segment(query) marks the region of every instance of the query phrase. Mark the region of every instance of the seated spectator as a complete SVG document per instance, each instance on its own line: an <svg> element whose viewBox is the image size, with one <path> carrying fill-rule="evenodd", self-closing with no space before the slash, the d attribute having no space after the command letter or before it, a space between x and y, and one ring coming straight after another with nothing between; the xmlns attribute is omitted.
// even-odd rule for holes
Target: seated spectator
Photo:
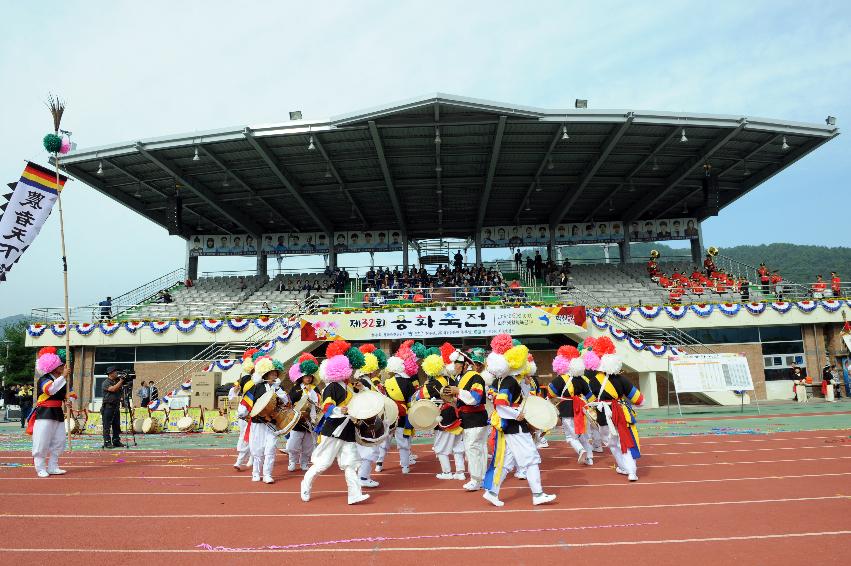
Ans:
<svg viewBox="0 0 851 566"><path fill-rule="evenodd" d="M171 295L168 290L163 290L160 295L159 302L164 304L168 304L173 303L173 299Z"/></svg>
<svg viewBox="0 0 851 566"><path fill-rule="evenodd" d="M184 286L187 288L192 288L194 285L194 283L192 279L191 278L187 278L184 283Z"/></svg>
<svg viewBox="0 0 851 566"><path fill-rule="evenodd" d="M243 291L247 289L247 284L244 277L240 277L239 282L239 291Z"/></svg>
<svg viewBox="0 0 851 566"><path fill-rule="evenodd" d="M662 273L658 279L658 282L661 287L665 289L669 288L672 284L672 281L668 277L663 274Z"/></svg>
<svg viewBox="0 0 851 566"><path fill-rule="evenodd" d="M267 302L264 301L261 306L260 312L265 314L273 312L270 306Z"/></svg>
<svg viewBox="0 0 851 566"><path fill-rule="evenodd" d="M827 283L823 279L823 275L819 274L815 283L812 284L812 294L813 298L820 299L824 297L827 287Z"/></svg>
<svg viewBox="0 0 851 566"><path fill-rule="evenodd" d="M695 267L690 277L691 281L700 281L703 276L703 274Z"/></svg>
<svg viewBox="0 0 851 566"><path fill-rule="evenodd" d="M738 287L739 292L740 296L742 302L748 302L750 299L749 291L750 285L749 281L746 278L742 277L739 282Z"/></svg>
<svg viewBox="0 0 851 566"><path fill-rule="evenodd" d="M286 287L283 279L280 279L277 284L275 290L280 293L284 291Z"/></svg>
<svg viewBox="0 0 851 566"><path fill-rule="evenodd" d="M692 281L690 289L691 293L699 296L703 294L704 290L703 284L698 280Z"/></svg>

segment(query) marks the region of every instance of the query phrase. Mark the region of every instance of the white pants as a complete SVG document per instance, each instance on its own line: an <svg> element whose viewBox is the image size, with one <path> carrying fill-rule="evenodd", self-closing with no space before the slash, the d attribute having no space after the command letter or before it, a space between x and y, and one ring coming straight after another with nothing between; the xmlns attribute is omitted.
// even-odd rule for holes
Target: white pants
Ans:
<svg viewBox="0 0 851 566"><path fill-rule="evenodd" d="M598 426L596 420L586 417L586 428L589 432L588 436L591 444L594 450L601 450L604 446L608 446L609 428L608 426Z"/></svg>
<svg viewBox="0 0 851 566"><path fill-rule="evenodd" d="M583 450L587 453L587 457L592 457L592 447L589 441L587 432L577 436L575 429L574 418L566 417L562 419L562 426L566 441L574 450L578 454Z"/></svg>
<svg viewBox="0 0 851 566"><path fill-rule="evenodd" d="M251 454L253 461L253 467L252 476L258 476L271 477L274 467L276 455L276 449L277 437L271 427L263 423L252 423L251 425L249 441Z"/></svg>
<svg viewBox="0 0 851 566"><path fill-rule="evenodd" d="M404 469L410 466L411 445L411 436L404 436L404 429L397 427L395 433L396 442L399 449L400 459L400 464Z"/></svg>
<svg viewBox="0 0 851 566"><path fill-rule="evenodd" d="M486 425L481 427L463 429L463 444L471 479L481 484L487 469L487 442L489 429Z"/></svg>
<svg viewBox="0 0 851 566"><path fill-rule="evenodd" d="M533 494L539 494L543 492L539 465L542 461L531 433L520 433L504 435L506 444L506 453L504 458L502 471L498 476L503 479L516 466L518 470L525 471L530 489ZM495 494L498 494L502 481L494 483L490 490Z"/></svg>
<svg viewBox="0 0 851 566"><path fill-rule="evenodd" d="M637 463L629 450L625 453L621 451L619 436L616 427L610 427L611 433L609 444L609 448L616 462L617 467L629 474L637 474Z"/></svg>
<svg viewBox="0 0 851 566"><path fill-rule="evenodd" d="M384 442L379 446L378 451L378 457L377 461L383 463L390 448L392 440L395 436L395 431L393 434L389 434Z"/></svg>
<svg viewBox="0 0 851 566"><path fill-rule="evenodd" d="M336 438L322 436L318 445L314 450L311 458L312 464L304 476L304 481L308 490L312 489L312 484L316 477L328 469L336 459L339 467L343 469L348 491L348 498L351 500L360 496L362 492L358 473L361 462L358 446L355 442L349 442Z"/></svg>
<svg viewBox="0 0 851 566"><path fill-rule="evenodd" d="M435 434L435 439L433 445L433 450L437 456L443 473L451 473L452 469L450 464L449 455L453 454L456 468L456 472L465 472L464 453L464 443L462 434L454 434L441 430L437 430Z"/></svg>
<svg viewBox="0 0 851 566"><path fill-rule="evenodd" d="M298 464L303 471L309 467L311 456L316 445L316 438L315 433L302 431L290 431L286 446L286 451L289 456L289 462L292 464Z"/></svg>
<svg viewBox="0 0 851 566"><path fill-rule="evenodd" d="M250 459L251 453L249 443L248 441L244 440L245 434L245 430L247 426L247 421L243 419L238 420L239 431L236 449L237 449L237 458L234 466L244 466Z"/></svg>
<svg viewBox="0 0 851 566"><path fill-rule="evenodd" d="M36 419L34 426L32 438L32 452L35 472L58 470L58 458L64 451L66 439L66 434L64 421L60 421L45 419Z"/></svg>
<svg viewBox="0 0 851 566"><path fill-rule="evenodd" d="M363 479L371 479L372 468L376 461L378 461L380 452L380 446L369 446L357 445L358 453L361 459L361 463L359 467L359 477Z"/></svg>

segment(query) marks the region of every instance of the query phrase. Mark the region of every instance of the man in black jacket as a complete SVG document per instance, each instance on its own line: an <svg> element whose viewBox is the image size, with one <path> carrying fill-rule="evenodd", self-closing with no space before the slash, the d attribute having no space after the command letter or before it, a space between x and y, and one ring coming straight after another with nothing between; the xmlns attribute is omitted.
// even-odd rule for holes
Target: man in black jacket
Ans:
<svg viewBox="0 0 851 566"><path fill-rule="evenodd" d="M124 447L120 440L120 406L122 394L121 391L124 384L124 378L119 376L118 367L110 366L106 370L108 379L103 382L102 389L102 405L101 407L104 448L115 448Z"/></svg>

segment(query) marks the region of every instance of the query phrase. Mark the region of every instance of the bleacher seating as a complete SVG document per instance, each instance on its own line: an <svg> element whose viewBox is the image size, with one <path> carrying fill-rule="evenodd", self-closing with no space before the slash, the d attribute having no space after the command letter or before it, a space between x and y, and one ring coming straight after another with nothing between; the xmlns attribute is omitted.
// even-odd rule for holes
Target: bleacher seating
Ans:
<svg viewBox="0 0 851 566"><path fill-rule="evenodd" d="M572 265L570 285L599 299L603 304L614 305L664 304L670 303L669 291L650 279L644 263L629 263L624 265L614 263L610 264L590 264ZM699 296L687 291L682 302L740 302L740 294L734 290L719 294L712 290L707 290ZM695 268L692 262L659 262L659 269L669 275L677 269L689 276ZM762 296L757 285L751 284L750 289L751 300L759 300ZM568 300L572 297L570 291L557 289L557 293L562 300Z"/></svg>
<svg viewBox="0 0 851 566"><path fill-rule="evenodd" d="M197 279L191 287L180 285L168 291L172 299L172 303L164 303L157 297L131 310L124 317L136 317L144 319L167 318L195 318L207 316L224 316L262 287L267 280L268 276L217 276ZM244 280L245 289L241 288Z"/></svg>
<svg viewBox="0 0 851 566"><path fill-rule="evenodd" d="M306 298L309 294L317 297L320 306L330 306L334 301L333 279L321 273L303 273L299 274L280 274L270 280L254 292L245 302L255 306L266 302L272 307L282 302L292 302ZM311 286L309 292L303 289L306 283ZM278 292L279 284L283 283L283 290Z"/></svg>

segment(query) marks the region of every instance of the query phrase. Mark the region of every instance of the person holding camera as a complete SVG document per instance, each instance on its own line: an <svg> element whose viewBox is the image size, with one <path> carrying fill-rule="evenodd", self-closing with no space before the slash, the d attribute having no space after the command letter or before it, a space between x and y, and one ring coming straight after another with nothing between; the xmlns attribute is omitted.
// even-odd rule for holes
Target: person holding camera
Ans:
<svg viewBox="0 0 851 566"><path fill-rule="evenodd" d="M119 375L119 370L114 366L109 366L106 371L108 379L103 382L102 391L102 405L101 407L104 448L117 448L124 447L120 440L120 406L122 398L122 389L125 383L123 375Z"/></svg>

